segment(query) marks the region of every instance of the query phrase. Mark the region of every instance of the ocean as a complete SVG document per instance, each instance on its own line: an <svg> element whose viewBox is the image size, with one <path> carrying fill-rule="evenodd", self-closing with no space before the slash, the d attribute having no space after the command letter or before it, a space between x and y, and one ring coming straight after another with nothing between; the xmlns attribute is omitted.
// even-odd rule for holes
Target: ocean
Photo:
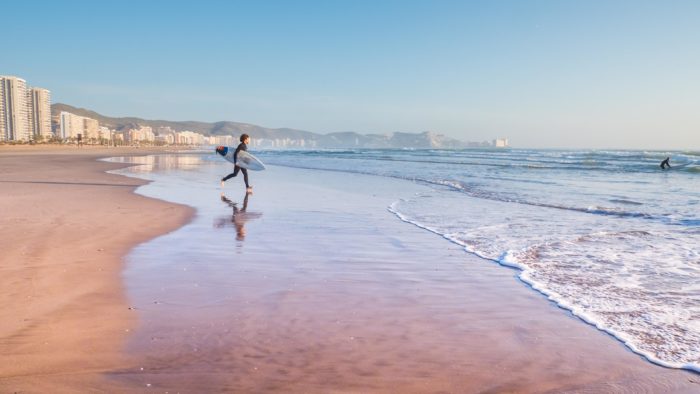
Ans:
<svg viewBox="0 0 700 394"><path fill-rule="evenodd" d="M406 196L398 193L395 201L386 207L396 219L436 234L463 247L465 251L497 264L516 269L520 280L579 318L614 336L635 352L660 365L700 371L700 206L700 152L679 152L578 150L471 149L467 150L345 150L252 152L268 165L365 174L414 182L429 186L416 195ZM182 173L175 182L182 184L222 176L228 164L208 151L200 155L188 154L174 160ZM671 157L672 170L660 170L659 163L667 156ZM183 203L198 199L195 192L176 201ZM167 161L159 160L160 168L167 170Z"/></svg>
<svg viewBox="0 0 700 394"><path fill-rule="evenodd" d="M432 191L397 200L388 208L398 219L435 233L464 247L465 251L506 266L519 268L522 281L583 320L616 337L634 351L661 365L700 371L700 196L700 152L683 152L489 149L485 150L391 150L271 151L259 155L267 164L362 173L404 179L431 185ZM672 170L662 171L658 164L667 156L671 157Z"/></svg>

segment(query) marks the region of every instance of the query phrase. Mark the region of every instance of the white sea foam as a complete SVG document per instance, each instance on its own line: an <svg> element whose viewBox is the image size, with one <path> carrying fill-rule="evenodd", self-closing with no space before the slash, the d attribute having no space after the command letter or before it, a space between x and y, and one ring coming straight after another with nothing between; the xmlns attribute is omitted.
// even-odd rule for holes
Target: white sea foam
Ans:
<svg viewBox="0 0 700 394"><path fill-rule="evenodd" d="M521 270L520 279L584 320L617 337L634 351L661 365L700 371L700 282L700 255L696 248L700 241L700 230L679 228L650 231L594 232L577 235L580 230L592 231L605 225L612 218L596 217L592 220L583 213L572 212L557 223L555 218L544 218L545 208L540 212L519 212L505 208L494 211L498 202L471 199L460 205L437 190L433 196L422 195L396 202L389 207L400 219L440 235L477 255ZM493 224L483 223L485 217L497 220ZM451 206L449 213L436 205Z"/></svg>

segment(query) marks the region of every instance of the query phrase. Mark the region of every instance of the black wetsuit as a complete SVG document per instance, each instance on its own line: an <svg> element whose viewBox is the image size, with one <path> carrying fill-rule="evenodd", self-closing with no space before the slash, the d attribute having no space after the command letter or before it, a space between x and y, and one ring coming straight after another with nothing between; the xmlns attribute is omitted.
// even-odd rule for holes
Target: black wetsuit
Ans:
<svg viewBox="0 0 700 394"><path fill-rule="evenodd" d="M671 167L669 163L670 158L666 158L665 161L664 159L660 165L660 166L662 169L671 168Z"/></svg>
<svg viewBox="0 0 700 394"><path fill-rule="evenodd" d="M243 172L244 180L245 184L248 189L249 187L248 176L247 169L235 165L234 172L222 178L222 183L233 177L237 176L239 171ZM238 146L234 154L234 163L237 162L237 157L238 153L242 150L247 151L247 146L245 143L241 142Z"/></svg>

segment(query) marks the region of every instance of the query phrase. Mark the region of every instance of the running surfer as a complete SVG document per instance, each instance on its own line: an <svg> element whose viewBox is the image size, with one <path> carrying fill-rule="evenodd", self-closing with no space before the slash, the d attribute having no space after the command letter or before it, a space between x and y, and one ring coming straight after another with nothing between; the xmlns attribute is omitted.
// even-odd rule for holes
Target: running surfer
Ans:
<svg viewBox="0 0 700 394"><path fill-rule="evenodd" d="M666 169L666 168L670 169L671 167L669 163L670 157L667 157L666 159L662 161L660 165L661 169Z"/></svg>
<svg viewBox="0 0 700 394"><path fill-rule="evenodd" d="M234 171L230 174L221 179L221 186L223 187L225 182L229 179L237 176L239 171L243 173L247 193L252 193L252 188L249 184L248 175L247 169L240 167L236 165L238 153L242 150L247 152L247 145L250 141L249 135L244 133L240 137L240 143L236 149L234 156ZM225 147L219 147L223 149Z"/></svg>

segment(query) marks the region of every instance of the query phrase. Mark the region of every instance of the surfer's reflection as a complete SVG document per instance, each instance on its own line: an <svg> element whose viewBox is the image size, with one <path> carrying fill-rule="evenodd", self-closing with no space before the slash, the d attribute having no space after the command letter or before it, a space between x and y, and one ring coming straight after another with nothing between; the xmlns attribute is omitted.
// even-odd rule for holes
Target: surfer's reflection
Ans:
<svg viewBox="0 0 700 394"><path fill-rule="evenodd" d="M232 225L236 228L236 239L240 241L244 241L246 234L245 223L250 220L258 218L262 216L262 213L256 212L249 212L247 211L250 194L246 193L243 200L242 207L239 208L237 203L230 199L222 193L221 196L221 201L225 203L232 208L233 212L231 217L220 218L214 223L215 227L220 228Z"/></svg>

